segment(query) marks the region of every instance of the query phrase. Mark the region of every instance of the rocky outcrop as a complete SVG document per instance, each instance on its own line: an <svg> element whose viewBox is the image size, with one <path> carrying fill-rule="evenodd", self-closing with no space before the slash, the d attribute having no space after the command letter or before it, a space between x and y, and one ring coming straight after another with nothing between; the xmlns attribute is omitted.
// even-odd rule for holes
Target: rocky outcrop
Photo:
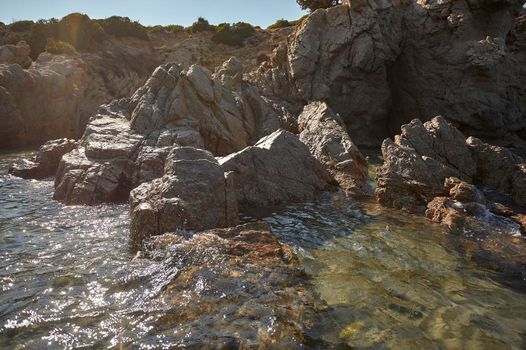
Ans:
<svg viewBox="0 0 526 350"><path fill-rule="evenodd" d="M225 172L232 172L233 179L240 208L265 207L293 202L310 201L316 198L321 192L335 189L336 182L329 172L324 168L322 164L311 155L307 146L300 141L297 136L283 130L279 130L260 140L253 146L248 147L238 152L219 159L221 166Z"/></svg>
<svg viewBox="0 0 526 350"><path fill-rule="evenodd" d="M298 123L300 132L299 136L300 140L308 146L313 156L321 162L333 175L343 189L348 192L361 195L368 194L372 192L367 182L368 178L368 162L355 145L350 138L346 130L345 125L339 116L332 111L325 102L313 102L305 107L298 119Z"/></svg>
<svg viewBox="0 0 526 350"><path fill-rule="evenodd" d="M67 153L71 152L75 148L77 144L75 140L65 139L60 139L56 140L50 141L41 146L34 158L31 160L27 160L23 159L14 165L9 169L9 173L15 176L28 179L42 179L53 176L56 174L61 158Z"/></svg>
<svg viewBox="0 0 526 350"><path fill-rule="evenodd" d="M50 140L60 138L80 138L90 117L101 104L109 102L114 99L130 96L146 79L157 64L137 49L131 53L118 46L112 47L100 54L81 54L76 56L41 54L35 62L26 70L17 64L0 65L0 122L5 126L0 132L0 148L22 147L38 145Z"/></svg>
<svg viewBox="0 0 526 350"><path fill-rule="evenodd" d="M179 65L171 63L160 66L146 83L131 98L115 101L100 108L90 121L77 149L64 157L57 174L55 198L69 204L94 204L102 202L126 200L131 189L141 184L163 176L164 161L172 146L188 146L205 149L216 155L225 155L239 150L253 143L272 126L277 127L280 121L270 108L265 108L264 102L250 85L241 83L238 90L232 91L202 67L195 65L183 70Z"/></svg>
<svg viewBox="0 0 526 350"><path fill-rule="evenodd" d="M526 96L523 88L526 77L521 63L524 59L524 26L520 14L522 1L402 1L381 1L353 1L351 6L339 6L315 11L300 25L287 44L276 49L273 57L253 74L253 79L260 84L265 95L287 108L294 114L299 114L303 105L313 101L324 101L340 115L349 129L353 141L360 145L378 145L386 137L395 133L402 124L414 117L426 121L441 113L468 134L520 149L526 144L525 126Z"/></svg>
<svg viewBox="0 0 526 350"><path fill-rule="evenodd" d="M194 230L199 231L214 228L234 226L238 223L238 212L233 181L230 174L225 174L217 161L210 152L190 147L175 147L170 152L167 158L163 177L143 184L133 190L130 195L131 219L131 225L130 236L133 241L140 243L144 238L178 230Z"/></svg>
<svg viewBox="0 0 526 350"><path fill-rule="evenodd" d="M376 192L377 199L383 205L404 209L411 212L422 212L427 203L436 197L447 194L443 185L446 178L455 177L469 183L475 183L505 194L510 194L518 205L524 205L522 192L526 177L524 160L503 148L486 144L472 136L466 140L463 135L442 117L437 117L423 125L419 120L414 120L409 124L402 126L402 134L396 136L394 142L388 139L383 142L382 151L385 162L378 172L378 186Z"/></svg>
<svg viewBox="0 0 526 350"><path fill-rule="evenodd" d="M24 68L29 68L32 62L30 55L31 50L28 44L24 41L20 41L17 45L6 45L0 46L0 64L17 64Z"/></svg>

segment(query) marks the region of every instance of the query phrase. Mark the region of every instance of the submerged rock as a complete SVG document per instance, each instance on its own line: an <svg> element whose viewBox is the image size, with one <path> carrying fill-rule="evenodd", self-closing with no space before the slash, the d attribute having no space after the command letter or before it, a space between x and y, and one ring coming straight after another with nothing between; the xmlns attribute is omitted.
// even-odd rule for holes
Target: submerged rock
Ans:
<svg viewBox="0 0 526 350"><path fill-rule="evenodd" d="M359 150L352 141L347 133L345 125L339 116L332 111L325 102L313 102L305 107L298 119L299 128L300 132L299 137L301 141L307 145L315 158L325 165L345 191L356 194L370 194L371 190L367 182L368 178L368 163Z"/></svg>
<svg viewBox="0 0 526 350"><path fill-rule="evenodd" d="M130 236L133 241L140 244L144 238L178 230L190 230L199 231L213 228L235 226L239 220L234 186L229 174L225 174L217 161L210 152L190 147L175 147L170 152L167 158L163 177L143 184L133 190L130 195L131 223Z"/></svg>
<svg viewBox="0 0 526 350"><path fill-rule="evenodd" d="M27 179L42 179L53 176L56 174L62 156L72 151L77 146L77 142L75 140L65 139L60 139L47 142L42 146L40 148L35 156L32 160L22 160L15 164L9 169L9 173L15 176Z"/></svg>
<svg viewBox="0 0 526 350"><path fill-rule="evenodd" d="M314 199L322 192L336 190L336 182L330 173L324 168L322 164L311 155L307 146L301 142L297 136L283 130L279 130L259 141L254 146L248 147L241 151L219 159L221 166L225 172L232 172L238 201L241 208L260 207L265 207L293 202L310 201Z"/></svg>
<svg viewBox="0 0 526 350"><path fill-rule="evenodd" d="M216 229L189 235L182 233L170 233L152 238L148 245L151 257L170 258L172 270L176 272L164 292L164 300L174 305L170 314L163 317L162 322L173 324L175 334L191 334L191 337L181 337L180 346L202 348L203 339L213 340L214 348L284 348L291 349L302 348L316 340L316 344L323 348L332 348L343 341L326 335L321 338L318 330L326 325L320 323L323 318L327 322L328 306L318 298L309 286L291 247L280 243L266 223L258 222L225 229Z"/></svg>

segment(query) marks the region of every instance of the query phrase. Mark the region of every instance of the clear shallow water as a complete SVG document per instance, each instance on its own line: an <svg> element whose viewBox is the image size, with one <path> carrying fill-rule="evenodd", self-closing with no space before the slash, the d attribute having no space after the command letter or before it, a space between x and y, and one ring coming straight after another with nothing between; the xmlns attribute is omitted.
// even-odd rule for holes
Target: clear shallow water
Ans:
<svg viewBox="0 0 526 350"><path fill-rule="evenodd" d="M26 181L0 174L0 349L122 348L126 349L195 348L221 343L225 348L256 347L261 341L271 345L277 334L303 328L302 324L288 327L278 314L280 309L295 310L294 299L302 299L304 308L317 316L292 318L291 323L310 323L310 341L291 335L287 348L316 347L347 344L355 349L526 349L526 295L504 283L509 276L484 269L458 250L458 244L443 232L441 228L419 218L381 209L370 203L360 203L338 196L330 196L315 204L290 206L262 216L269 223L280 240L291 245L306 273L304 282L305 295L296 298L297 286L282 285L271 279L284 280L293 279L286 272L272 276L272 269L231 271L236 279L220 280L222 256L212 249L200 250L198 259L207 261L207 271L185 279L179 276L189 262L188 255L160 255L150 259L137 259L127 245L128 206L65 207L51 200L52 182ZM0 172L5 170L15 156L0 156ZM174 288L168 286L177 275L183 283ZM277 304L279 308L257 307L266 303ZM289 293L272 293L266 285ZM229 341L238 337L249 341Z"/></svg>

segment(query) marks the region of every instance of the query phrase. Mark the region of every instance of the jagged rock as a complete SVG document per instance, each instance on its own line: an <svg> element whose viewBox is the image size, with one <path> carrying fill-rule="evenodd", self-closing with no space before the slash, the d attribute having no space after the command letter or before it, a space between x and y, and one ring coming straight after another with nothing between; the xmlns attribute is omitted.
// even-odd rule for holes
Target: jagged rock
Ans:
<svg viewBox="0 0 526 350"><path fill-rule="evenodd" d="M216 155L226 155L248 146L262 134L270 132L279 126L272 123L278 118L249 84L238 87L239 91L231 91L202 67L193 66L186 70L173 63L160 66L146 83L131 98L118 100L100 108L97 114L92 117L81 140L78 149L64 158L57 176L55 198L69 204L96 204L102 202L126 200L130 191L142 183L150 181L162 176L165 158L174 145L204 148Z"/></svg>
<svg viewBox="0 0 526 350"><path fill-rule="evenodd" d="M304 20L286 44L276 49L271 60L262 64L251 76L262 88L264 95L298 115L305 104L319 100L324 101L342 117L350 131L351 139L359 145L379 145L384 138L396 133L400 126L415 117L424 121L441 114L462 128L463 132L492 142L522 150L526 155L526 121L523 117L526 113L526 96L523 88L526 77L522 64L525 58L526 41L523 2L518 0L502 1L490 4L484 0L462 1L352 1L350 5L317 10Z"/></svg>
<svg viewBox="0 0 526 350"><path fill-rule="evenodd" d="M134 242L141 243L144 238L178 230L193 230L198 231L212 228L234 226L238 223L238 212L233 182L229 174L225 174L217 161L210 152L189 147L175 147L170 152L167 158L163 177L143 184L133 190L130 195L131 219L131 225L130 236Z"/></svg>
<svg viewBox="0 0 526 350"><path fill-rule="evenodd" d="M54 176L57 171L61 159L63 155L70 152L75 148L77 144L75 140L65 139L60 139L56 140L50 141L41 146L36 155L32 160L22 160L15 164L9 169L9 173L15 176L28 179L43 179L47 177Z"/></svg>
<svg viewBox="0 0 526 350"><path fill-rule="evenodd" d="M254 146L248 147L241 151L219 159L220 164L225 172L232 172L238 201L241 208L264 207L294 202L314 200L317 195L324 191L334 190L336 182L329 172L310 153L308 147L299 140L297 136L283 130L279 130L259 141Z"/></svg>
<svg viewBox="0 0 526 350"><path fill-rule="evenodd" d="M526 164L522 158L514 154L507 149L502 147L489 145L474 137L469 137L467 141L477 165L477 171L474 180L479 183L503 193L508 193L512 195L514 201L519 205L526 207Z"/></svg>
<svg viewBox="0 0 526 350"><path fill-rule="evenodd" d="M525 206L523 193L526 176L524 170L526 166L520 157L501 147L491 146L471 137L466 141L461 133L441 117L437 117L423 125L419 120L413 120L410 124L402 126L402 134L395 137L395 143L389 139L385 140L382 149L385 162L378 172L378 186L376 192L377 199L381 204L414 212L421 212L426 204L434 198L447 195L450 189L443 187L444 180L450 177L455 177L469 183L476 183L499 192L510 194L518 205Z"/></svg>
<svg viewBox="0 0 526 350"><path fill-rule="evenodd" d="M8 45L0 46L0 64L17 64L24 68L30 68L32 61L30 57L31 50L28 44L24 41L20 41L17 45Z"/></svg>
<svg viewBox="0 0 526 350"><path fill-rule="evenodd" d="M313 102L305 107L298 119L300 132L299 139L308 146L313 156L326 166L333 175L343 189L354 194L370 194L371 190L368 186L367 182L368 176L368 163L359 150L354 144L350 138L347 132L344 124L340 117L336 114L323 102Z"/></svg>

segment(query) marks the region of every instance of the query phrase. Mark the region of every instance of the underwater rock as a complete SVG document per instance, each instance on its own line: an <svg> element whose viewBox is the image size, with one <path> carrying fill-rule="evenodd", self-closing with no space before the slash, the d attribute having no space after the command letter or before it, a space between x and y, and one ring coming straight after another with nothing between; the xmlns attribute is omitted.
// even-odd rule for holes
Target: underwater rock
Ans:
<svg viewBox="0 0 526 350"><path fill-rule="evenodd" d="M314 337L320 348L328 349L344 345L341 339L321 339L317 332L323 325L319 323L328 314L328 306L308 286L301 268L291 247L279 242L272 232L269 223L255 222L231 228L210 230L189 235L182 232L153 237L146 245L151 256L160 258L169 257L177 272L163 292L164 300L174 305L171 313L163 318L163 322L173 323L175 334L192 334L192 337L181 337L183 346L201 348L200 339L214 339L214 348L223 348L224 343L233 348L279 348L296 349L303 348Z"/></svg>
<svg viewBox="0 0 526 350"><path fill-rule="evenodd" d="M293 202L311 201L323 191L331 191L336 189L337 183L329 172L324 168L322 164L311 155L307 146L301 142L297 136L284 130L278 130L272 134L259 140L254 146L248 147L243 150L225 157L219 158L219 162L225 172L232 172L238 201L241 208L260 207L265 207Z"/></svg>
<svg viewBox="0 0 526 350"><path fill-rule="evenodd" d="M140 244L144 238L182 230L200 231L212 228L235 226L239 222L237 205L234 186L230 174L225 174L217 161L210 152L190 147L174 147L167 157L163 177L144 183L133 190L130 195L131 224L130 237L135 243Z"/></svg>
<svg viewBox="0 0 526 350"><path fill-rule="evenodd" d="M306 106L298 119L299 128L300 132L299 136L300 140L308 146L313 156L321 162L333 175L343 189L350 193L362 195L372 193L367 182L368 178L368 163L362 154L352 141L347 132L345 125L339 116L330 109L326 103L322 102L313 102Z"/></svg>
<svg viewBox="0 0 526 350"><path fill-rule="evenodd" d="M65 139L60 139L47 142L41 146L34 158L31 160L21 160L15 164L9 169L9 173L15 176L27 179L42 179L55 175L59 166L60 161L63 155L72 151L77 146L77 142L75 140Z"/></svg>

